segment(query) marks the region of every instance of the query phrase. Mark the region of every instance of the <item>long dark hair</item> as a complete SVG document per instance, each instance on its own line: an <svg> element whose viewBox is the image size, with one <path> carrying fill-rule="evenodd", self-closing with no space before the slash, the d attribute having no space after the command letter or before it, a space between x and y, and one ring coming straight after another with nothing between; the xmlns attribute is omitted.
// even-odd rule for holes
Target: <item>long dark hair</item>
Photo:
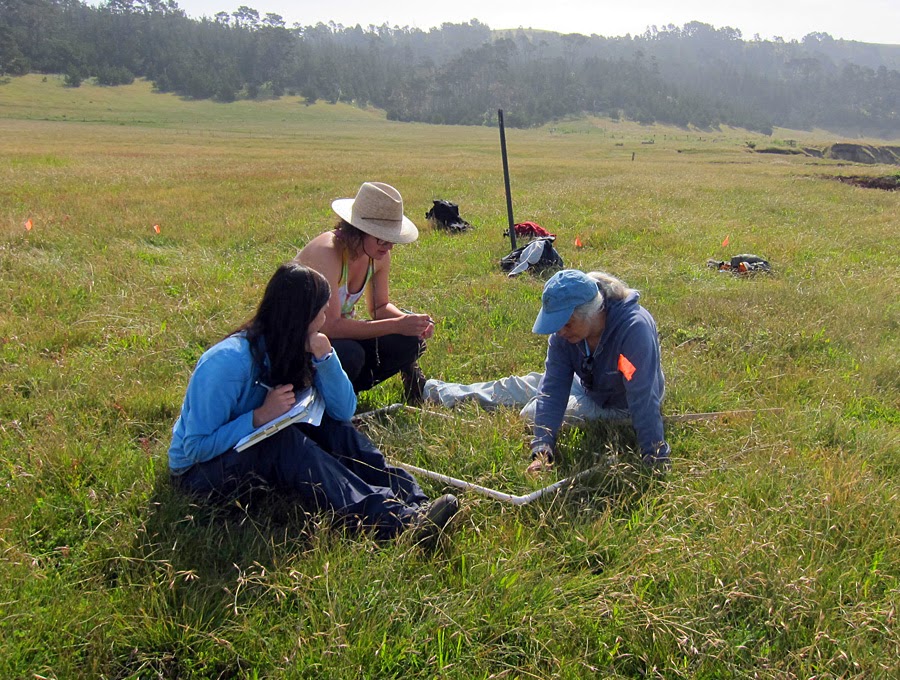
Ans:
<svg viewBox="0 0 900 680"><path fill-rule="evenodd" d="M260 369L262 379L268 381L270 385L293 384L295 389L302 389L312 384L314 373L310 355L305 349L309 326L329 300L331 292L327 279L317 271L290 261L280 266L269 281L255 315L234 332L244 332L251 346L251 353ZM268 356L269 362L268 372L264 367L263 352Z"/></svg>

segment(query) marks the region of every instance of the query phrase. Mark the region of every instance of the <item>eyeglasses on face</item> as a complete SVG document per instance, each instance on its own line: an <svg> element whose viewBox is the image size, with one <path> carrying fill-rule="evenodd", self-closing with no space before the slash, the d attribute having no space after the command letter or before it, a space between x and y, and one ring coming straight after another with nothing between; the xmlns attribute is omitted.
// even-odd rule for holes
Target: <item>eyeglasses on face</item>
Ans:
<svg viewBox="0 0 900 680"><path fill-rule="evenodd" d="M381 239L376 237L376 242L379 247L386 247L390 245L393 245L393 242Z"/></svg>

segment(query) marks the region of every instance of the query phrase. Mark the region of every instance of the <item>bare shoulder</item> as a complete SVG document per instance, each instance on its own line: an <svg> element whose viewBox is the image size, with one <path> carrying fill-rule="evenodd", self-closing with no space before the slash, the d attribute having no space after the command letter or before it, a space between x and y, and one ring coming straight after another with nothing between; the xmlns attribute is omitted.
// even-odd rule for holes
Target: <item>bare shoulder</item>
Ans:
<svg viewBox="0 0 900 680"><path fill-rule="evenodd" d="M341 253L333 231L326 231L313 238L300 250L294 259L298 262L302 262L312 254L319 254L333 251L337 254Z"/></svg>
<svg viewBox="0 0 900 680"><path fill-rule="evenodd" d="M342 260L342 248L336 240L333 232L329 231L319 235L307 243L295 256L294 262L313 268L322 273L329 279L332 275L340 272Z"/></svg>

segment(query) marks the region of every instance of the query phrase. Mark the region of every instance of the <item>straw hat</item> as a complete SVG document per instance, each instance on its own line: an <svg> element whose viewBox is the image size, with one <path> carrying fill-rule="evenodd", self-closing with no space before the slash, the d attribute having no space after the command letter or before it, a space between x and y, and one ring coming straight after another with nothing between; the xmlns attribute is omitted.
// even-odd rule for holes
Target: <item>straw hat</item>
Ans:
<svg viewBox="0 0 900 680"><path fill-rule="evenodd" d="M399 192L392 186L379 182L365 182L361 186L355 198L343 198L332 201L332 209L345 221L364 232L384 241L395 243L410 243L418 238L418 230L414 223L403 214L403 201Z"/></svg>

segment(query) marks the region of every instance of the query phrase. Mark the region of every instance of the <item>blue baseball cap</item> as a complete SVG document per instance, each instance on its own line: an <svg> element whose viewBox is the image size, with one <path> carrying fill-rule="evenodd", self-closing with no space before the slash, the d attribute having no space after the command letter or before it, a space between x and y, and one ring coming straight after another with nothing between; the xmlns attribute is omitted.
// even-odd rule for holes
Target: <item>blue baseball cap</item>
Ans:
<svg viewBox="0 0 900 680"><path fill-rule="evenodd" d="M576 307L595 299L599 291L596 281L581 271L569 269L557 272L545 284L542 295L542 307L536 319L532 331L538 334L552 334L557 332L567 323Z"/></svg>

